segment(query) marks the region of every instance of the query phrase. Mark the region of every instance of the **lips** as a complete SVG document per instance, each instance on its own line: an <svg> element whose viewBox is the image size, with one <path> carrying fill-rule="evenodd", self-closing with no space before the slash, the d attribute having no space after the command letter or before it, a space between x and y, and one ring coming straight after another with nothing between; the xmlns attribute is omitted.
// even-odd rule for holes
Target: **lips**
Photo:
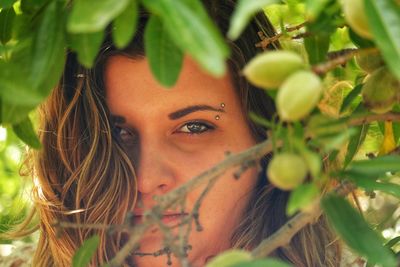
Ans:
<svg viewBox="0 0 400 267"><path fill-rule="evenodd" d="M176 212L168 212L168 211L164 213L161 219L161 220L164 224L177 223L178 223L185 218L188 214L189 213L179 213L175 211ZM144 213L142 212L134 212L134 222L135 224L139 224L142 223L145 217Z"/></svg>

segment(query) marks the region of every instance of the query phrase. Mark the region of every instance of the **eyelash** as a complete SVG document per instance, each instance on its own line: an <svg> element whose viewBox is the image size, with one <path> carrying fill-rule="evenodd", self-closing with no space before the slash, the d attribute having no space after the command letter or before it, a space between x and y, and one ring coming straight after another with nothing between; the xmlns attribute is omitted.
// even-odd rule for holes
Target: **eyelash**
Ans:
<svg viewBox="0 0 400 267"><path fill-rule="evenodd" d="M215 128L213 125L206 123L202 121L189 121L191 122L187 122L180 127L179 129L181 129L186 126L187 130L186 132L182 131L176 131L179 133L183 133L191 135L197 135L202 134L206 132L211 130L211 131L215 129ZM194 125L202 127L202 130L198 132L190 132L190 130L187 126ZM187 132L188 130L189 132Z"/></svg>
<svg viewBox="0 0 400 267"><path fill-rule="evenodd" d="M189 121L184 124L178 128L178 130L174 132L176 133L180 133L192 135L199 135L204 133L210 131L214 130L216 128L212 125L201 121ZM133 139L136 141L135 134L133 133L128 129L126 129L122 127L115 126L114 131L114 135L118 138L123 141L128 138ZM201 127L198 132L191 132L191 129L188 127L193 127L193 125L199 127ZM125 131L124 135L129 135L129 137L125 138L123 138L121 132ZM181 128L186 127L187 131L179 131L179 129L183 129Z"/></svg>

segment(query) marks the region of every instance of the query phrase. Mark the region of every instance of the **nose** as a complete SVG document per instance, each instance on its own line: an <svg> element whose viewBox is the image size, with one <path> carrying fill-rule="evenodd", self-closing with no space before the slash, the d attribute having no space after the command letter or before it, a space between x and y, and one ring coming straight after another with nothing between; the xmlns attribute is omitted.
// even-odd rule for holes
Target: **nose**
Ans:
<svg viewBox="0 0 400 267"><path fill-rule="evenodd" d="M136 160L137 162L136 166L137 184L138 193L144 202L146 197L151 197L154 195L164 194L176 186L177 174L174 161L169 152L167 146L158 140L151 140L148 142L142 140L140 148L139 156Z"/></svg>

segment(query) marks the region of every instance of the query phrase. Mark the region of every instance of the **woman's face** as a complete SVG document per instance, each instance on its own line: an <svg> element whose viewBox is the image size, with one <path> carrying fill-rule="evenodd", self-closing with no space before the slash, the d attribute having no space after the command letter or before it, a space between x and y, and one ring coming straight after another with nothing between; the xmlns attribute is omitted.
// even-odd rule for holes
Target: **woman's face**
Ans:
<svg viewBox="0 0 400 267"><path fill-rule="evenodd" d="M181 74L175 86L170 89L163 88L153 78L146 59L132 59L122 56L113 56L108 61L105 75L107 104L115 120L115 125L120 129L117 133L134 163L137 178L138 204L133 213L139 222L143 211L155 205L154 196L164 194L182 185L190 179L223 160L227 151L234 153L243 151L256 143L246 122L237 96L228 75L222 78L215 78L202 71L189 57L185 57ZM251 191L256 184L257 170L254 166L245 172L238 181L233 178L234 170L230 170L221 177L204 199L199 210L199 221L203 228L201 232L196 232L194 224L188 240L192 248L189 252L189 261L195 266L203 266L208 258L230 247L230 237L240 221L241 215L245 208ZM163 237L159 230L154 228L146 233L140 243L140 252L151 253L163 248ZM150 256L140 257L136 256L135 261L138 267L155 266L166 266L167 258L163 256L157 257ZM185 212L190 214L205 185L187 194ZM166 211L163 220L167 225L176 225L185 215L171 216L181 212L177 209ZM177 260L173 259L173 266L178 266Z"/></svg>

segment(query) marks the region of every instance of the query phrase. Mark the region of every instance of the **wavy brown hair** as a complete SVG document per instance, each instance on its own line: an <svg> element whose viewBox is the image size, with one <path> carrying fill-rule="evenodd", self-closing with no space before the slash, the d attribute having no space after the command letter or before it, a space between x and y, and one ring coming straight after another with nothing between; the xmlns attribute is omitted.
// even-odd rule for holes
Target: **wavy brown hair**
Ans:
<svg viewBox="0 0 400 267"><path fill-rule="evenodd" d="M123 224L129 211L133 209L137 195L134 168L124 149L113 136L112 122L105 101L103 74L107 58L116 54L125 55L129 57L144 56L143 41L144 26L147 20L146 14L142 14L136 36L129 46L122 51L117 50L108 37L97 59L95 68L88 70L79 65L74 53L69 52L63 77L48 99L40 108L40 136L43 146L42 150L32 152L29 163L35 186L33 190L34 208L40 220L40 236L33 262L33 266L70 266L73 254L85 239L96 233L100 236L100 246L91 262L94 267L110 260L120 248L122 237L120 233L109 234L106 230L96 230L89 228L72 229L68 228L57 229L53 224L58 221L65 221L80 224ZM275 188L268 183L265 173L268 156L260 162L264 170L259 174L259 181L241 223L232 237L232 247L253 248L276 230L288 220L285 214L288 193ZM241 68L261 50L254 45L260 41L260 31L268 38L276 33L264 13L258 13L238 40L234 42L227 40L232 52L228 62L230 75L245 113L251 111L269 119L275 114L273 101L261 90L253 87L240 74ZM287 247L277 249L273 254L298 266L339 266L339 246L322 216L318 222L303 229L296 235ZM227 32L235 1L231 0L216 1L204 0L205 7L223 34ZM261 141L267 139L266 130L247 118L248 123L256 140ZM272 43L267 49L279 49L279 43ZM27 230L22 227L19 232Z"/></svg>

